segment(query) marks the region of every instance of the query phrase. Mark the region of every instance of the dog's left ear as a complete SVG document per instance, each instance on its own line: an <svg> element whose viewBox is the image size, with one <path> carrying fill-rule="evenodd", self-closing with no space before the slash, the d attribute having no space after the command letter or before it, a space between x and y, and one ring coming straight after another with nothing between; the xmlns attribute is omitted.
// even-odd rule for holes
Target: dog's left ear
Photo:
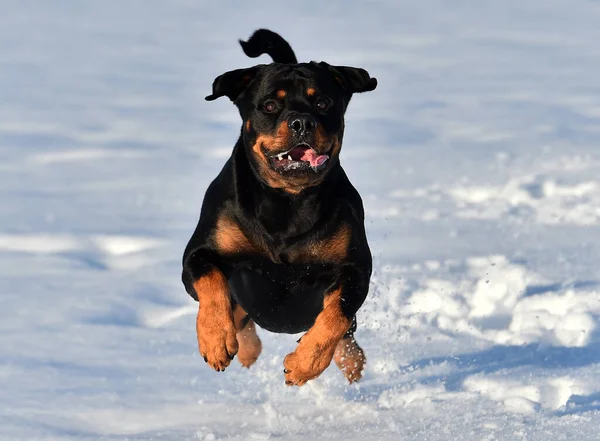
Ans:
<svg viewBox="0 0 600 441"><path fill-rule="evenodd" d="M251 68L239 69L227 72L219 76L214 80L212 88L214 92L210 95L205 97L205 100L211 101L223 96L227 96L230 100L235 102L238 97L240 96L257 74L259 66L255 66Z"/></svg>
<svg viewBox="0 0 600 441"><path fill-rule="evenodd" d="M365 69L352 67L340 66L327 66L338 83L348 92L352 94L373 91L377 86L377 82L376 78L372 78Z"/></svg>

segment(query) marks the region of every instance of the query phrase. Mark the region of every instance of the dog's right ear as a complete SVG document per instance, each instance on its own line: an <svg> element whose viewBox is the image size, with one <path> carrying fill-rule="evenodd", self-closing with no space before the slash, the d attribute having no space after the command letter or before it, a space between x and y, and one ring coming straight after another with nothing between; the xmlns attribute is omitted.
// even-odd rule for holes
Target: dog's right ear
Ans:
<svg viewBox="0 0 600 441"><path fill-rule="evenodd" d="M255 66L251 68L239 69L227 72L219 76L214 80L212 88L214 92L210 95L205 97L205 100L211 101L223 96L227 96L234 103L255 77L260 66Z"/></svg>
<svg viewBox="0 0 600 441"><path fill-rule="evenodd" d="M376 78L372 78L365 69L345 66L329 66L329 69L338 83L347 91L352 94L357 93L367 92L375 90L377 86L377 82Z"/></svg>

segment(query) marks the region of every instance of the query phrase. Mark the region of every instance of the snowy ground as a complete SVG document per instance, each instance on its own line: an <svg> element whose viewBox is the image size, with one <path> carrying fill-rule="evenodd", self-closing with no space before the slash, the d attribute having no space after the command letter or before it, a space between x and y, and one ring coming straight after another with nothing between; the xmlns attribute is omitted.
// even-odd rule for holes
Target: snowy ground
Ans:
<svg viewBox="0 0 600 441"><path fill-rule="evenodd" d="M4 0L0 17L0 440L306 440L596 440L600 419L600 138L600 2L593 0L378 1L365 4L309 0L302 3L170 1ZM358 339L369 357L366 376L359 386L347 386L334 367L302 389L284 387L281 359L296 345L294 336L262 334L265 352L250 372L235 365L222 374L209 370L196 352L193 304L179 283L180 255L195 224L205 188L221 167L237 136L239 121L235 109L225 100L207 104L204 99L216 74L250 64L235 42L259 27L270 27L287 37L303 62L313 59L368 68L381 84L375 92L355 97L348 113L342 163L365 199L368 233L376 261L370 298L360 313Z"/></svg>

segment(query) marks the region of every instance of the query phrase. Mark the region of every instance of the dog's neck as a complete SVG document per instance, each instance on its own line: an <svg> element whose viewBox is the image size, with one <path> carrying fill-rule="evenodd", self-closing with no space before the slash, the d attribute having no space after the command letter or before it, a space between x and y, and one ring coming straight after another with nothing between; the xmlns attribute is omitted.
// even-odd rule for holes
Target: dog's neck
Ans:
<svg viewBox="0 0 600 441"><path fill-rule="evenodd" d="M339 163L335 164L319 185L307 188L297 193L291 193L281 189L272 188L264 184L256 175L249 162L241 139L236 145L233 152L232 161L235 183L237 190L237 203L247 216L255 218L262 226L267 233L271 235L286 237L298 236L315 228L335 210L334 203L336 190L335 185L329 185L336 175L343 172Z"/></svg>

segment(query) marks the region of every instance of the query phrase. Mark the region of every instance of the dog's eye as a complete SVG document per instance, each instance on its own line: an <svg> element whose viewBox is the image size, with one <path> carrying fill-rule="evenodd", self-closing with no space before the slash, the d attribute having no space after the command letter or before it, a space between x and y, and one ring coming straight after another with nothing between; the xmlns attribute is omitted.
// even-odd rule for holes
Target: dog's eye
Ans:
<svg viewBox="0 0 600 441"><path fill-rule="evenodd" d="M263 103L263 107L266 112L270 113L275 112L278 108L278 104L273 100L268 100Z"/></svg>
<svg viewBox="0 0 600 441"><path fill-rule="evenodd" d="M321 110L327 110L329 107L329 102L322 98L319 98L315 103L318 109Z"/></svg>

